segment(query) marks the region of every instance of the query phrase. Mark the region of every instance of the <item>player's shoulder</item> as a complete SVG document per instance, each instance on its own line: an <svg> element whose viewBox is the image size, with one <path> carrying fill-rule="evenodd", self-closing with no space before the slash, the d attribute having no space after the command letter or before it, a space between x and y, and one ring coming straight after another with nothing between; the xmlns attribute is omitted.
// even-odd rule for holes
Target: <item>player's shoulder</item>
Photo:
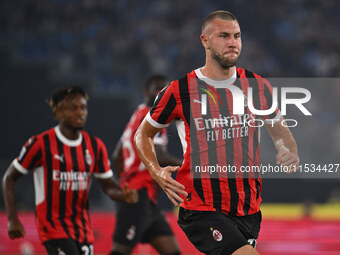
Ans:
<svg viewBox="0 0 340 255"><path fill-rule="evenodd" d="M55 133L55 127L52 127L52 128L45 130L40 133L36 134L32 136L31 137L30 139L40 140L44 139L44 137L48 136L55 135L56 131Z"/></svg>
<svg viewBox="0 0 340 255"><path fill-rule="evenodd" d="M55 128L57 127L53 127L51 128L50 128L46 130L42 131L42 132L35 135L37 137L42 137L46 135L49 135L55 133Z"/></svg>
<svg viewBox="0 0 340 255"><path fill-rule="evenodd" d="M34 143L36 147L38 145L40 144L43 144L46 137L53 136L55 133L54 128L50 128L50 129L43 131L40 133L35 134L29 137L26 141L24 145L25 146L32 146Z"/></svg>
<svg viewBox="0 0 340 255"><path fill-rule="evenodd" d="M196 70L191 71L191 72L181 76L176 80L171 81L167 86L165 86L161 92L169 89L173 91L176 97L177 93L179 95L177 96L182 95L189 91L188 87L190 86L190 81L191 79L195 79L197 77L195 71Z"/></svg>
<svg viewBox="0 0 340 255"><path fill-rule="evenodd" d="M240 78L262 78L262 76L256 73L244 68L236 67L237 76Z"/></svg>

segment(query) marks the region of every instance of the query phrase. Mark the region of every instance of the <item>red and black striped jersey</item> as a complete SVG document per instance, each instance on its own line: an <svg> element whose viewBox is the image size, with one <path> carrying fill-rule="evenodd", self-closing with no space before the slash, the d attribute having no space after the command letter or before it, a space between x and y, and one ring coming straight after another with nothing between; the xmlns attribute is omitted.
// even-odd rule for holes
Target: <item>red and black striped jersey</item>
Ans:
<svg viewBox="0 0 340 255"><path fill-rule="evenodd" d="M150 124L157 128L164 128L174 119L183 148L184 161L177 175L177 180L185 186L189 195L180 206L191 210L214 211L218 210L226 214L241 216L257 213L260 207L261 199L262 182L258 172L241 172L242 166L260 166L260 125L255 124L257 120L261 120L265 123L276 122L280 117L280 112L278 107L273 108L273 112L268 115L255 115L247 106L248 88L252 89L253 107L258 110L267 110L272 108L273 98L271 85L264 79L256 74L241 68L237 68L233 78L223 81L215 81L203 76L199 69L195 70L178 80L173 81L159 93L153 106L146 117ZM236 100L230 90L222 86L226 84L237 87L242 92L244 100L243 108L243 114L234 114L235 107L234 100ZM206 103L203 108L203 98ZM230 169L237 169L233 173ZM216 171L222 169L227 171Z"/></svg>
<svg viewBox="0 0 340 255"><path fill-rule="evenodd" d="M36 223L41 243L51 239L70 238L82 243L92 243L94 239L88 211L88 195L92 174L97 178L110 178L113 174L110 168L110 164L106 148L104 144L99 138L90 136L87 132L83 131L77 140L70 140L63 136L60 130L59 125L29 139L23 147L19 156L13 162L14 167L22 173L26 175L29 171L33 171L35 193L36 215Z"/></svg>
<svg viewBox="0 0 340 255"><path fill-rule="evenodd" d="M120 175L120 183L122 188L127 181L129 185L129 188L133 188L137 190L142 188L146 188L149 199L155 203L156 203L157 192L158 186L152 178L144 165L141 161L137 153L134 143L134 137L137 130L142 121L150 109L147 105L143 104L138 106L137 110L133 114L130 119L125 129L121 138L122 147L123 151L123 163L124 171ZM167 132L165 128L163 128L156 135L154 139L154 143L158 145L165 146L167 145Z"/></svg>

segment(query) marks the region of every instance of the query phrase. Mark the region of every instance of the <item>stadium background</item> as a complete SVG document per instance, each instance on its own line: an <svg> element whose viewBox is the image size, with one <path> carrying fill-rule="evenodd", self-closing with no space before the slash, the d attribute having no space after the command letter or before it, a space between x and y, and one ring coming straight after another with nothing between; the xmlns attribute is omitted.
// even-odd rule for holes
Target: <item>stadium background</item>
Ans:
<svg viewBox="0 0 340 255"><path fill-rule="evenodd" d="M340 2L335 0L327 1L301 0L279 1L261 0L249 1L178 1L86 0L82 1L70 0L24 0L18 1L2 0L0 4L0 80L1 84L0 103L1 121L0 172L2 176L13 158L18 155L22 145L31 135L36 134L56 124L49 108L45 101L56 88L72 84L82 84L90 94L88 122L85 129L102 138L111 154L132 112L143 99L142 90L145 79L152 73L165 73L171 81L204 64L204 51L199 39L201 22L206 15L215 10L225 9L234 13L238 19L242 30L243 50L238 65L267 77L340 77L340 22L339 18ZM264 179L263 184L264 222L259 250L267 254L340 254L340 222L340 179ZM306 162L313 160L330 163L339 163L340 147L340 121L337 103L340 93L340 85L326 90L321 83L317 93L313 93L313 125L291 130L299 145L301 161ZM31 174L18 182L17 206L20 211L34 212L34 192ZM93 182L90 199L91 212L104 212L109 222L113 224L114 204L99 190L97 183ZM264 131L262 141L262 159L264 163L273 162L275 155L274 148ZM179 142L175 129L171 126L169 130L169 150L180 157ZM0 230L0 252L2 255L7 244L5 215L1 213ZM172 206L162 193L159 200L161 208L171 211ZM287 228L298 236L284 233L275 226ZM14 244L13 252L18 252L20 240ZM111 235L113 227L106 225L107 235ZM0 209L4 210L3 200L1 192ZM31 223L31 213L26 215ZM297 227L297 232L293 231L292 226Z"/></svg>

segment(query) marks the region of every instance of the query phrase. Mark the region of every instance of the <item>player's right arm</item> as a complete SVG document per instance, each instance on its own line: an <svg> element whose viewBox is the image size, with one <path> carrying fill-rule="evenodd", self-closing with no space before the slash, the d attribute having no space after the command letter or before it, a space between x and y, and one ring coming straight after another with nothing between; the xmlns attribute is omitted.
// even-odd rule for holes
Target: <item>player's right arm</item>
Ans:
<svg viewBox="0 0 340 255"><path fill-rule="evenodd" d="M171 174L179 169L179 166L171 166L161 167L158 162L156 157L156 153L154 143L154 137L161 129L155 127L148 122L145 118L136 132L134 140L137 151L140 158L146 167L149 171L152 177L161 187L168 197L172 203L176 205L183 202L183 200L177 193L187 196L188 195L183 185L176 181L171 177Z"/></svg>
<svg viewBox="0 0 340 255"><path fill-rule="evenodd" d="M25 231L23 226L18 217L16 208L15 197L15 184L18 179L24 175L20 171L16 169L12 163L6 171L2 180L3 192L5 207L8 218L8 234L10 239L14 239L24 237Z"/></svg>

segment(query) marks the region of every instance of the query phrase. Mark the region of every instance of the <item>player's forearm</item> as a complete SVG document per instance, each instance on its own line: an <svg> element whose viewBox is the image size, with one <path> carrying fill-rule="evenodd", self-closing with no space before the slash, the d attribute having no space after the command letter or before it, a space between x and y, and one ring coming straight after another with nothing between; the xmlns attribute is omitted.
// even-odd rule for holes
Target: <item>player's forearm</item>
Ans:
<svg viewBox="0 0 340 255"><path fill-rule="evenodd" d="M113 189L108 189L105 193L111 200L118 201L122 201L124 200L123 191L122 189L115 189L111 188Z"/></svg>
<svg viewBox="0 0 340 255"><path fill-rule="evenodd" d="M149 171L152 174L160 168L160 166L156 157L156 153L153 140L153 137L150 136L142 133L140 129L139 128L137 132L136 132L134 140L137 151L139 156L141 160Z"/></svg>
<svg viewBox="0 0 340 255"><path fill-rule="evenodd" d="M111 199L115 201L123 201L124 199L123 195L123 191L121 187L111 178L107 179L98 179L99 182L105 194Z"/></svg>
<svg viewBox="0 0 340 255"><path fill-rule="evenodd" d="M3 194L5 207L7 215L9 220L13 220L18 218L17 213L15 199L15 180L6 172L3 178L3 183L2 181L3 187Z"/></svg>
<svg viewBox="0 0 340 255"><path fill-rule="evenodd" d="M270 125L265 125L267 130L273 141L275 145L277 151L279 151L283 149L289 150L289 151L297 154L298 152L297 145L295 140L289 128L281 124L284 120L282 116L279 121L275 123L274 127Z"/></svg>
<svg viewBox="0 0 340 255"><path fill-rule="evenodd" d="M291 152L298 153L298 150L296 142L292 134L288 128L287 129L287 130L281 134L281 135L274 138L275 148L276 146L277 151L278 151L283 148L281 147L283 146L289 150Z"/></svg>

